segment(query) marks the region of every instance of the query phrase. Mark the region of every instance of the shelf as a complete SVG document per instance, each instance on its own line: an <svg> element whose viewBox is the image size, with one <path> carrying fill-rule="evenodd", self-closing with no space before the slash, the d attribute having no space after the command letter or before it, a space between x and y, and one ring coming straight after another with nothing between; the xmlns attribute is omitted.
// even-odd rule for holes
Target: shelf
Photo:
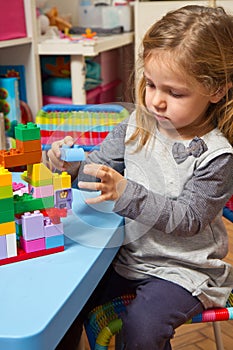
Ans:
<svg viewBox="0 0 233 350"><path fill-rule="evenodd" d="M133 31L132 32L120 34L103 37L98 37L95 42L94 40L71 41L68 39L49 39L42 41L38 44L38 51L39 55L73 55L92 56L96 56L101 52L109 50L123 46L129 44L133 42L134 35ZM76 39L81 38L77 36Z"/></svg>
<svg viewBox="0 0 233 350"><path fill-rule="evenodd" d="M5 48L19 46L17 45L31 44L32 42L32 38L28 37L24 37L26 38L14 39L10 40L0 41L0 48Z"/></svg>
<svg viewBox="0 0 233 350"><path fill-rule="evenodd" d="M98 55L99 53L128 45L133 43L134 39L134 32L130 32L126 33L101 37L96 38L96 40L87 40L71 41L68 39L49 39L42 41L38 44L38 55L70 55L71 59L71 73L72 95L72 104L87 104L86 94L84 89L85 81L85 57L91 56L93 57ZM81 39L81 36L77 36L76 39Z"/></svg>

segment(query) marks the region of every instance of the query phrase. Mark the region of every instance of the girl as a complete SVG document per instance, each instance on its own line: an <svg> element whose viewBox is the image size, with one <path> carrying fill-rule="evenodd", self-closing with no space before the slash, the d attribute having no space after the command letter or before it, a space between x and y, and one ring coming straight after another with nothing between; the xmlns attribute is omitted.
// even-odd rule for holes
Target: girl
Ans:
<svg viewBox="0 0 233 350"><path fill-rule="evenodd" d="M103 303L123 294L133 293L137 296L127 308L127 312L123 317L123 332L124 348L128 350L171 350L170 341L176 329L192 317L207 308L224 306L233 286L233 271L231 266L223 261L228 249L227 234L222 221L222 208L233 193L233 102L232 98L233 60L233 18L222 9L192 5L170 12L149 29L143 39L142 61L143 74L139 82L136 109L126 121L117 126L102 143L100 151L93 151L83 164L66 164L60 160L60 147L65 143L72 146L73 140L69 137L54 143L49 153L50 161L59 169L69 171L78 183L79 188L100 191L100 195L86 201L91 204L109 200L114 200L114 211L125 218L125 240L110 268L84 309L84 315L95 305ZM80 315L69 332L77 332L79 322L84 316ZM67 335L61 344L66 344ZM65 348L73 349L70 344Z"/></svg>

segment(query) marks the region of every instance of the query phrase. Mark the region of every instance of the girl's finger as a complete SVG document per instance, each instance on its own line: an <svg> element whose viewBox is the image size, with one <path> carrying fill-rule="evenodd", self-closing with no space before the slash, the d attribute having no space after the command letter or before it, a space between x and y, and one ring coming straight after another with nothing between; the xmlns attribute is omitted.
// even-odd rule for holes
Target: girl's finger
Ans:
<svg viewBox="0 0 233 350"><path fill-rule="evenodd" d="M101 191L100 184L101 186L101 183L91 182L85 182L81 181L79 182L78 183L78 187L84 189L97 191Z"/></svg>
<svg viewBox="0 0 233 350"><path fill-rule="evenodd" d="M105 197L107 196L102 194L99 196L90 198L86 198L85 201L88 204L95 204L103 202L109 200Z"/></svg>
<svg viewBox="0 0 233 350"><path fill-rule="evenodd" d="M96 177L101 179L106 173L106 172L108 169L109 168L102 165L93 163L91 164L86 164L84 167L83 172L88 175Z"/></svg>
<svg viewBox="0 0 233 350"><path fill-rule="evenodd" d="M72 147L74 143L74 141L72 137L70 136L66 136L64 139L64 144L65 144L70 147Z"/></svg>

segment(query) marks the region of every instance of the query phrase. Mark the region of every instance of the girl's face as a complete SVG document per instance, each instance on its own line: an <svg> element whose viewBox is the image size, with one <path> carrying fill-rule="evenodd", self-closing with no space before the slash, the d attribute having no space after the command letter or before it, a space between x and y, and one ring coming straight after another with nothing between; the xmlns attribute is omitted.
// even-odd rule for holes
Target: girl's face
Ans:
<svg viewBox="0 0 233 350"><path fill-rule="evenodd" d="M164 59L157 59L153 56L145 63L144 70L144 76L146 83L145 103L148 110L153 115L157 122L160 132L172 138L184 138L188 139L197 136L203 135L203 127L202 123L205 119L205 113L212 100L211 96L208 96L204 89L201 85L193 84L188 80L188 76L186 77L174 69L171 69Z"/></svg>

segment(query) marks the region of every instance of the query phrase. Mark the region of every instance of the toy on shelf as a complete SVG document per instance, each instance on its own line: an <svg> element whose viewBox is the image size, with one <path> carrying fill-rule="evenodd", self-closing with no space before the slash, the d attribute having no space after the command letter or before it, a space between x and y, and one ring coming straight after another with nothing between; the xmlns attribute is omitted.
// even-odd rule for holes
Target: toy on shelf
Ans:
<svg viewBox="0 0 233 350"><path fill-rule="evenodd" d="M49 28L50 22L48 17L45 13L45 8L47 1L48 0L36 0L36 9L37 19L39 27L39 34L43 35L46 34Z"/></svg>
<svg viewBox="0 0 233 350"><path fill-rule="evenodd" d="M60 217L65 217L72 204L71 177L65 171L60 174L52 173L41 161L42 155L40 129L36 124L31 122L26 124L19 124L15 127L16 149L11 149L8 151L0 151L0 265L4 265L10 263L59 252L64 251L64 239L63 224ZM21 178L27 186L22 183L18 184L12 181L12 173L7 169L15 166L27 165L27 170L22 173Z"/></svg>
<svg viewBox="0 0 233 350"><path fill-rule="evenodd" d="M86 28L85 33L86 34L82 34L82 38L83 37L86 39L91 39L96 38L94 37L98 34L96 32L92 32L91 28Z"/></svg>
<svg viewBox="0 0 233 350"><path fill-rule="evenodd" d="M51 28L52 27L56 27L58 31L62 31L66 30L66 28L70 29L72 26L69 19L66 19L66 18L59 15L57 7L53 7L49 9L47 6L49 1L45 0L36 0L36 8L37 18L39 26L39 33L40 35L44 35L48 33Z"/></svg>
<svg viewBox="0 0 233 350"><path fill-rule="evenodd" d="M61 31L67 30L67 27L69 30L72 26L71 23L67 20L59 16L58 10L56 7L52 7L48 12L46 12L47 17L49 18L50 26L55 26Z"/></svg>

